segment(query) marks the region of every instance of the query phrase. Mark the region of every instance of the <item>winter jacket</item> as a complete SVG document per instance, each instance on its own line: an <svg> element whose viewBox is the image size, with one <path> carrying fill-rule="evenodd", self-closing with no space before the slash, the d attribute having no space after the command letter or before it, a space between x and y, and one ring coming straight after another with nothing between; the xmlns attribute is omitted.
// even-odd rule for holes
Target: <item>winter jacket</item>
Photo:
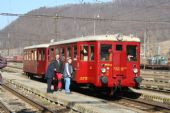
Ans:
<svg viewBox="0 0 170 113"><path fill-rule="evenodd" d="M55 65L55 61L52 61L48 66L45 76L47 78L51 78L51 79L55 76L55 72L54 69L56 68Z"/></svg>
<svg viewBox="0 0 170 113"><path fill-rule="evenodd" d="M72 65L68 63L65 63L64 67L63 76L66 77L72 77L73 69Z"/></svg>

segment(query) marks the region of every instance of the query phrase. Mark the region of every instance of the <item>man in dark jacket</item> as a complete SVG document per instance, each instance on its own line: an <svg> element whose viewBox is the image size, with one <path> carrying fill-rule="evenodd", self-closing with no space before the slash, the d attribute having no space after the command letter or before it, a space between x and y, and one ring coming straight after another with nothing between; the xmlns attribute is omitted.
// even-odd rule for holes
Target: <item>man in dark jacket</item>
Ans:
<svg viewBox="0 0 170 113"><path fill-rule="evenodd" d="M52 61L48 66L47 71L45 75L45 76L47 80L47 93L52 93L51 86L53 79L55 75L55 71L54 73L55 69L55 61Z"/></svg>
<svg viewBox="0 0 170 113"><path fill-rule="evenodd" d="M54 89L56 91L57 89L58 88L59 91L63 90L61 89L62 88L62 73L63 73L63 64L62 61L60 60L60 56L58 54L56 55L55 67L57 68L55 70L56 73L55 73L55 79L57 81L57 83L56 82L54 83ZM57 84L58 84L58 85ZM58 86L58 87L57 87Z"/></svg>

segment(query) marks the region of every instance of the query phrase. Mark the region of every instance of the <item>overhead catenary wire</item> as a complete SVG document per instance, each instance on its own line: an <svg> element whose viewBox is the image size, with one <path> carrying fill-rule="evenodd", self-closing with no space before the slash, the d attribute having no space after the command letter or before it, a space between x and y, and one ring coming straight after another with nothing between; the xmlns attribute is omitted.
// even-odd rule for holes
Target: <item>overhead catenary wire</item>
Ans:
<svg viewBox="0 0 170 113"><path fill-rule="evenodd" d="M0 13L1 16L11 16L26 17L37 17L35 18L42 17L51 18L56 19L54 18L61 19L68 19L75 20L90 21L95 21L93 20L98 21L107 21L114 22L112 21L117 22L128 22L143 23L162 23L167 24L165 23L170 23L170 22L169 20L165 21L149 20L132 20L134 19L130 20L117 19L109 18L99 18L87 17L69 16L60 15L52 16L54 15L49 15L37 14L39 15L33 14L24 14L8 13Z"/></svg>

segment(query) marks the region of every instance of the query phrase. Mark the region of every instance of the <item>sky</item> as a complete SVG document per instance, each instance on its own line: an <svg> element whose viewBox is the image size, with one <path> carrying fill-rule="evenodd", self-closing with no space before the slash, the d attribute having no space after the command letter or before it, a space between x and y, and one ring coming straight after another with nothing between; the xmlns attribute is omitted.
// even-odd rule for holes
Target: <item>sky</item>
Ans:
<svg viewBox="0 0 170 113"><path fill-rule="evenodd" d="M0 0L0 13L9 13L24 14L32 10L37 9L41 7L52 7L59 6L67 4L84 3L84 2L87 3L93 3L97 2L95 3L108 2L113 0ZM8 25L13 21L17 19L17 17L1 16L0 17L0 30L7 26Z"/></svg>

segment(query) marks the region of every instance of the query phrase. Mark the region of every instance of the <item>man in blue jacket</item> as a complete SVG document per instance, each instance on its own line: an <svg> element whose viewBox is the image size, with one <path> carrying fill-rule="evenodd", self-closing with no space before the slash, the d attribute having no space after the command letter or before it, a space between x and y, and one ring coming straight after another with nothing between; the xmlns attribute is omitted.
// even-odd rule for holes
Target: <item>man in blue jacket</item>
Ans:
<svg viewBox="0 0 170 113"><path fill-rule="evenodd" d="M70 94L70 89L71 79L73 71L73 68L71 64L72 63L72 59L69 57L68 59L67 57L67 62L65 63L64 68L63 74L65 83L65 92L66 94Z"/></svg>

